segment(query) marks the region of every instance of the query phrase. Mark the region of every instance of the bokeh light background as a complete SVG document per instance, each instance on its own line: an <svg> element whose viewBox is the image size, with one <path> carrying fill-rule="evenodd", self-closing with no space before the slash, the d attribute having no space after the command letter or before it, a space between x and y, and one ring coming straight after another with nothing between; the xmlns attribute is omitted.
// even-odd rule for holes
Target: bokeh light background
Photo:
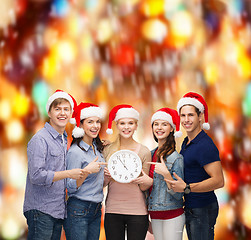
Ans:
<svg viewBox="0 0 251 240"><path fill-rule="evenodd" d="M151 114L160 107L166 106L175 108L179 98L188 91L196 91L204 96L209 106L209 121L212 129L208 132L218 147L223 166L226 183L224 189L216 190L220 205L220 212L216 228L216 240L251 239L251 117L251 0L245 0L78 0L0 0L0 7L0 227L0 239L26 239L27 226L22 211L27 165L26 149L27 143L33 134L42 127L47 119L45 105L49 95L59 88L71 93L78 102L87 101L99 104L107 113L115 104L125 103L132 104L142 114L136 138L151 149L155 146L151 133L150 122ZM105 133L107 121L107 114L101 134L101 138L109 138ZM105 239L103 224L100 239ZM66 127L70 138L72 126ZM177 142L178 150L182 139Z"/></svg>

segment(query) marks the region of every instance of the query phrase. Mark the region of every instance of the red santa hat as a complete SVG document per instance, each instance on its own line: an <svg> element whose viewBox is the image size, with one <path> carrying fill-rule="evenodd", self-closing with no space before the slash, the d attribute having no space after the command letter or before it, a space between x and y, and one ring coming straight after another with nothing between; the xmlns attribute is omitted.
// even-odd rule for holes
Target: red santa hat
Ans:
<svg viewBox="0 0 251 240"><path fill-rule="evenodd" d="M162 108L158 110L152 115L151 121L151 125L155 120L163 120L168 122L173 128L176 132L174 134L175 137L179 137L183 134L182 133L179 129L180 129L180 118L177 111L173 109L167 108Z"/></svg>
<svg viewBox="0 0 251 240"><path fill-rule="evenodd" d="M69 94L63 91L64 90L56 90L54 93L54 94L51 95L48 100L46 106L47 113L49 112L50 106L53 102L55 100L59 98L61 98L66 99L70 104L73 111L76 105L77 106L76 100Z"/></svg>
<svg viewBox="0 0 251 240"><path fill-rule="evenodd" d="M102 119L103 118L103 114L101 108L97 105L90 103L85 103L81 102L78 106L75 107L72 117L70 120L70 123L76 125L72 132L72 136L75 138L79 138L84 136L85 133L83 128L80 128L80 121L89 117L98 117Z"/></svg>
<svg viewBox="0 0 251 240"><path fill-rule="evenodd" d="M118 121L119 119L126 118L132 118L138 120L139 120L139 112L136 110L130 105L125 104L121 104L116 106L110 111L108 123L108 128L106 131L107 134L113 134L112 125L112 121Z"/></svg>
<svg viewBox="0 0 251 240"><path fill-rule="evenodd" d="M202 96L200 94L192 92L189 92L183 96L179 101L177 105L177 109L178 113L180 113L180 109L185 105L191 105L197 108L198 108L201 113L204 113L205 123L202 124L202 128L206 130L210 130L210 126L208 122L208 107L206 102Z"/></svg>

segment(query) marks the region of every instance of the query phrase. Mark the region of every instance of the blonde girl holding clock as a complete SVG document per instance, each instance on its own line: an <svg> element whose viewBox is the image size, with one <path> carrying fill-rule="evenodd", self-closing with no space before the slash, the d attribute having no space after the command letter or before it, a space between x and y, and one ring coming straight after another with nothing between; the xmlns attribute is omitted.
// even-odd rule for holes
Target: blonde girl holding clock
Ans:
<svg viewBox="0 0 251 240"><path fill-rule="evenodd" d="M111 176L107 168L105 170L105 185L108 185L106 201L105 202L105 218L104 222L106 238L108 240L124 240L126 235L128 240L143 240L145 239L148 227L148 213L144 191L148 189L150 185L151 179L147 181L136 184L131 182L127 183L123 183L117 182L111 178ZM150 166L147 163L151 161L151 156L150 152L146 146L144 146L133 139L133 135L138 126L139 114L131 105L126 105L118 105L112 109L109 115L109 120L107 132L109 134L113 133L111 128L113 119L116 123L116 126L118 131L118 135L116 140L104 149L104 156L107 162L112 154L120 150L129 150L134 152L138 155L142 162L143 176L148 175Z"/></svg>

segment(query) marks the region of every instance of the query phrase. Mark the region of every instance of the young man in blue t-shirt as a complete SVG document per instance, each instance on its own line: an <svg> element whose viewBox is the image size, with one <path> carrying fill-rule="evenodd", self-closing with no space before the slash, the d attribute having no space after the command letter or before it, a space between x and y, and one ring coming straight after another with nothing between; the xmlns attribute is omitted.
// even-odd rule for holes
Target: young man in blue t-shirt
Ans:
<svg viewBox="0 0 251 240"><path fill-rule="evenodd" d="M224 186L224 178L218 150L210 137L201 128L208 130L210 127L208 123L208 110L207 105L203 97L197 93L189 92L180 99L177 106L182 126L186 130L187 136L182 143L181 152L184 158L184 182L180 177L175 174L177 181L172 181L166 180L171 186L174 191L179 192L184 192L185 202L186 228L189 240L210 240L214 239L214 228L218 214L219 208L217 199L214 190ZM204 114L205 122L202 124Z"/></svg>

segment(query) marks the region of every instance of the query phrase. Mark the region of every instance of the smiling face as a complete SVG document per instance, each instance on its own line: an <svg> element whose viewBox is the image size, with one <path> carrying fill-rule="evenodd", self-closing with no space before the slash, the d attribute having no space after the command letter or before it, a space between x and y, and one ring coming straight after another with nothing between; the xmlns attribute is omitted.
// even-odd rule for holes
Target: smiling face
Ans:
<svg viewBox="0 0 251 240"><path fill-rule="evenodd" d="M83 123L80 124L80 128L81 127L84 129L85 133L84 137L84 141L90 144L91 142L92 144L93 139L97 137L100 131L101 127L101 119L98 117L90 117L85 119L84 119Z"/></svg>
<svg viewBox="0 0 251 240"><path fill-rule="evenodd" d="M166 139L173 130L173 128L170 124L170 123L164 120L155 120L152 127L154 136L158 139L158 143L160 141L165 141Z"/></svg>
<svg viewBox="0 0 251 240"><path fill-rule="evenodd" d="M201 113L198 115L196 111L194 106L188 105L184 105L180 110L180 118L181 124L186 131L188 135L197 135L201 130L202 113Z"/></svg>
<svg viewBox="0 0 251 240"><path fill-rule="evenodd" d="M50 119L50 125L57 131L61 134L63 134L64 131L67 123L68 123L72 112L70 103L66 100L62 100L58 103L60 104L52 104L52 105L48 113L48 115Z"/></svg>
<svg viewBox="0 0 251 240"><path fill-rule="evenodd" d="M136 120L132 118L122 118L124 119L119 119L116 124L120 136L126 138L130 138L132 137L134 133L137 128L137 120Z"/></svg>

